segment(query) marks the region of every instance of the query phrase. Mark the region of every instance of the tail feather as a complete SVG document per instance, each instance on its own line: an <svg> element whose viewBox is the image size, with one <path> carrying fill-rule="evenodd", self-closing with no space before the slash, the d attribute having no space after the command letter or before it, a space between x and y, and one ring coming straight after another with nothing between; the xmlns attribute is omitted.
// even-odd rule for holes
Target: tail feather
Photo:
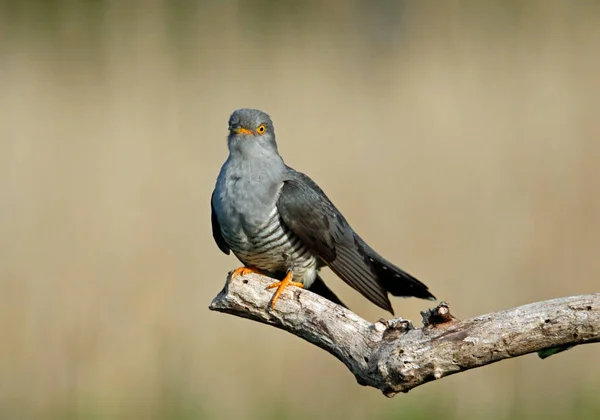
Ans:
<svg viewBox="0 0 600 420"><path fill-rule="evenodd" d="M409 274L396 267L374 262L374 265L380 280L388 292L395 296L408 297L414 297L431 300L436 300L435 296L429 291L427 286Z"/></svg>
<svg viewBox="0 0 600 420"><path fill-rule="evenodd" d="M312 292L317 294L333 302L346 308L347 307L337 296L334 292L329 289L321 278L317 274L316 278L308 289Z"/></svg>
<svg viewBox="0 0 600 420"><path fill-rule="evenodd" d="M380 282L388 292L395 296L408 297L414 297L431 300L436 300L435 296L429 291L427 286L417 279L403 270L386 260L367 245L365 248L365 252L369 261L372 265Z"/></svg>

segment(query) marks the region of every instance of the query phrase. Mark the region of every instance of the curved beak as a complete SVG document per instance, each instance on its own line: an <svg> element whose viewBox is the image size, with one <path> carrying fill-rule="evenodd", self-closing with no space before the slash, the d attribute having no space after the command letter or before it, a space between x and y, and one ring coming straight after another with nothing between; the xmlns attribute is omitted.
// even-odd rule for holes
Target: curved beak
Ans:
<svg viewBox="0 0 600 420"><path fill-rule="evenodd" d="M230 130L231 132L239 135L242 134L249 135L253 135L254 133L254 132L245 128L241 127L237 126L239 127L231 127Z"/></svg>

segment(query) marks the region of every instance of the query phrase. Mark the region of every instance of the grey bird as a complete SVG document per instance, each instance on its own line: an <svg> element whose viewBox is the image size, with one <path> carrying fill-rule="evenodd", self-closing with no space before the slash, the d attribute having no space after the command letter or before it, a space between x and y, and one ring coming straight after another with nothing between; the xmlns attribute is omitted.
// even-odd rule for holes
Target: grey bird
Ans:
<svg viewBox="0 0 600 420"><path fill-rule="evenodd" d="M286 286L304 287L338 304L345 306L325 284L319 275L319 270L326 265L339 277L373 303L394 314L388 295L434 299L427 286L406 272L387 261L362 240L318 185L307 176L287 166L278 152L273 123L267 113L254 109L238 109L230 115L228 142L229 156L221 168L211 199L211 215L213 236L219 248L227 255L231 250L244 265L233 272L233 277L251 272L259 272L280 280L268 286L277 289L271 301L271 309Z"/></svg>

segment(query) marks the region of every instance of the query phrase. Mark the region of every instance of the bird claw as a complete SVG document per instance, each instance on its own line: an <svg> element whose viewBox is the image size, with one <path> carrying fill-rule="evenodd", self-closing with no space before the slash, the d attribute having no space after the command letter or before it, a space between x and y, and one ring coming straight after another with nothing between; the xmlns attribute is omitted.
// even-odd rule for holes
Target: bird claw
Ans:
<svg viewBox="0 0 600 420"><path fill-rule="evenodd" d="M291 286L295 286L303 289L303 283L291 281L293 277L293 273L290 269L287 274L283 280L275 282L267 286L267 290L274 288L277 288L272 298L270 306L271 309L274 309L275 304L281 294L286 287Z"/></svg>
<svg viewBox="0 0 600 420"><path fill-rule="evenodd" d="M230 278L234 279L240 276L245 276L245 275L253 273L258 274L262 274L259 270L253 267L249 267L243 266L245 267L240 267L234 270L231 274Z"/></svg>

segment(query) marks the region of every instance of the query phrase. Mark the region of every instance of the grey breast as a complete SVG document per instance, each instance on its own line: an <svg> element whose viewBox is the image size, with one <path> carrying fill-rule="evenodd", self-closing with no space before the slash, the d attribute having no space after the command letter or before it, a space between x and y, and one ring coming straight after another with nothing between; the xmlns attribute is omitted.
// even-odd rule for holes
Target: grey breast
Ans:
<svg viewBox="0 0 600 420"><path fill-rule="evenodd" d="M307 247L303 245L299 238L283 223L275 206L266 221L259 225L250 227L248 226L236 233L225 230L222 232L226 242L239 259L247 265L250 265L269 272L284 272L293 268L297 281L301 281L306 272L316 269L317 262L315 258Z"/></svg>

